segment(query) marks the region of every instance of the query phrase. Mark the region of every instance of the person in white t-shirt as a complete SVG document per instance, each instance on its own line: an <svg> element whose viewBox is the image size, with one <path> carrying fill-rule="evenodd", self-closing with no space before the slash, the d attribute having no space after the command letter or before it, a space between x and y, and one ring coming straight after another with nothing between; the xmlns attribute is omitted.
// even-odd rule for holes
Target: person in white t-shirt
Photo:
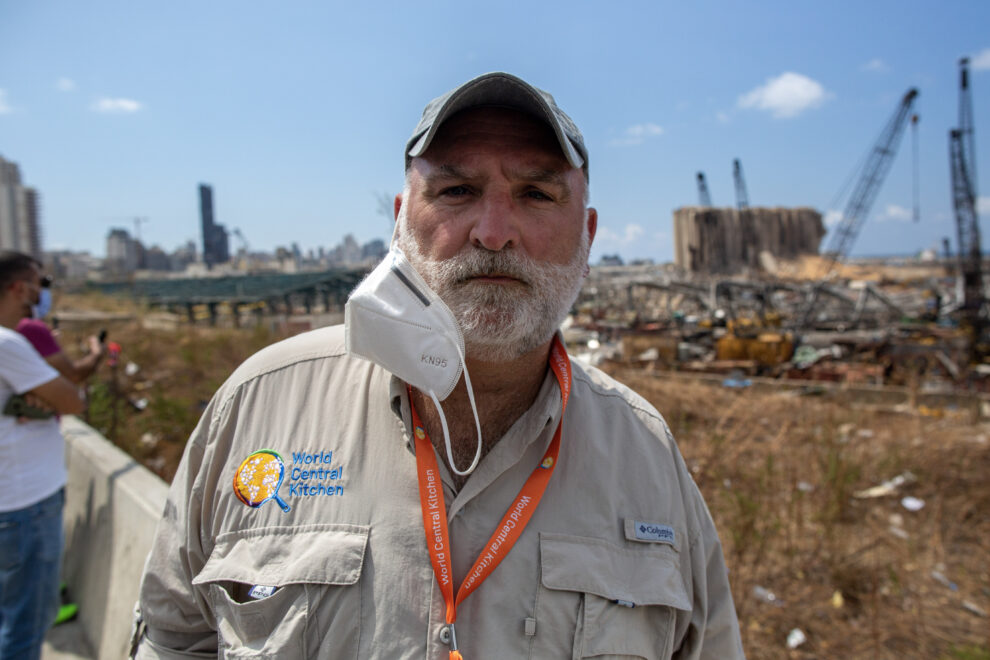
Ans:
<svg viewBox="0 0 990 660"><path fill-rule="evenodd" d="M41 264L30 256L7 250L0 252L0 404L4 411L0 418L0 566L0 658L39 659L45 633L53 621L57 607L60 562L63 541L62 524L63 487L66 481L63 440L55 414L77 414L83 410L83 402L77 388L47 363L25 338L14 329L20 320L31 313L31 306L38 303L42 277Z"/></svg>

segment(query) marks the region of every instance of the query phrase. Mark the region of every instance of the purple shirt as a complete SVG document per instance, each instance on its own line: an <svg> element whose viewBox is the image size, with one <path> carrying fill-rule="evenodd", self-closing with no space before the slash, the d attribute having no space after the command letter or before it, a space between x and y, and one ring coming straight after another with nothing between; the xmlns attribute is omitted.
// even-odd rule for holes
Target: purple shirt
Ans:
<svg viewBox="0 0 990 660"><path fill-rule="evenodd" d="M53 336L51 331L44 321L36 319L24 318L17 325L16 330L24 336L33 346L44 359L54 354L61 352L61 348Z"/></svg>

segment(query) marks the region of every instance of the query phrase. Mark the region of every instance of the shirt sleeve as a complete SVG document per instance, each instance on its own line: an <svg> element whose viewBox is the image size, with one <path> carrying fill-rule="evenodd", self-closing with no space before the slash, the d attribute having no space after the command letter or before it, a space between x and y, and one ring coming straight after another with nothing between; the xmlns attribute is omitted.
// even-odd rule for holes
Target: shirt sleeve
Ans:
<svg viewBox="0 0 990 660"><path fill-rule="evenodd" d="M15 393L23 394L53 380L59 376L58 372L44 361L40 355L23 336L11 331L0 334L0 353L3 357L3 365L0 375Z"/></svg>
<svg viewBox="0 0 990 660"><path fill-rule="evenodd" d="M62 351L48 326L43 321L32 319L24 319L17 325L17 331L21 333L31 344L40 355L45 358L58 353Z"/></svg>
<svg viewBox="0 0 990 660"><path fill-rule="evenodd" d="M158 525L154 542L146 564L139 595L139 605L145 633L139 638L135 656L136 660L204 658L216 658L218 653L218 638L211 606L203 592L191 583L203 568L211 553L211 542L204 493L215 493L217 476L211 468L214 447L210 440L214 431L213 417L220 394L216 394L189 440L170 488L164 511Z"/></svg>
<svg viewBox="0 0 990 660"><path fill-rule="evenodd" d="M685 492L685 502L692 510L688 512L689 518L694 518L697 527L690 546L690 564L693 606L686 632L679 647L672 656L676 660L744 660L745 656L736 612L721 544L713 521L701 494L678 454L678 461L684 480L682 487Z"/></svg>

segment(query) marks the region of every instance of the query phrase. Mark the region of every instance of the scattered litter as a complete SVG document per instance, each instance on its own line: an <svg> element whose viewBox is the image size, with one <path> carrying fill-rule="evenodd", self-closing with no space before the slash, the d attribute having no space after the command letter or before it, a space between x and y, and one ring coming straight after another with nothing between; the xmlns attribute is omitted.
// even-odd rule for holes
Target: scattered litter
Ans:
<svg viewBox="0 0 990 660"><path fill-rule="evenodd" d="M811 492L814 490L814 486L810 483L805 481L799 481L796 486L799 491L807 493L807 492Z"/></svg>
<svg viewBox="0 0 990 660"><path fill-rule="evenodd" d="M985 618L988 616L987 612L973 602L966 600L962 601L962 607L969 612L975 615Z"/></svg>
<svg viewBox="0 0 990 660"><path fill-rule="evenodd" d="M151 449L155 447L159 441L157 437L151 432L147 432L142 435L140 439L140 443L143 447L147 449Z"/></svg>
<svg viewBox="0 0 990 660"><path fill-rule="evenodd" d="M866 439L873 438L875 434L873 430L869 429L860 429L856 432L858 437Z"/></svg>
<svg viewBox="0 0 990 660"><path fill-rule="evenodd" d="M837 609L841 609L844 605L844 599L842 595L841 591L837 590L833 593L831 600L831 604L833 608Z"/></svg>
<svg viewBox="0 0 990 660"><path fill-rule="evenodd" d="M790 631L787 637L787 647L790 649L794 649L800 646L806 642L807 638L801 629L795 628Z"/></svg>
<svg viewBox="0 0 990 660"><path fill-rule="evenodd" d="M128 362L126 366L124 371L127 376L133 376L140 371L140 367L136 363L132 362Z"/></svg>
<svg viewBox="0 0 990 660"><path fill-rule="evenodd" d="M889 532L893 535L903 540L909 540L910 536L905 530L897 526L891 525L889 528Z"/></svg>
<svg viewBox="0 0 990 660"><path fill-rule="evenodd" d="M933 570L931 573L931 577L944 586L948 588L953 591L958 591L958 585L947 578L941 571L937 570Z"/></svg>
<svg viewBox="0 0 990 660"><path fill-rule="evenodd" d="M641 361L651 361L659 359L660 354L659 349L654 347L655 348L650 348L638 355L637 359Z"/></svg>
<svg viewBox="0 0 990 660"><path fill-rule="evenodd" d="M147 407L150 401L146 398L142 397L143 398L137 399L132 401L132 405L139 411L144 411Z"/></svg>
<svg viewBox="0 0 990 660"><path fill-rule="evenodd" d="M757 600L780 607L784 605L782 600L781 602L773 592L760 585L754 586L752 591L753 595Z"/></svg>
<svg viewBox="0 0 990 660"><path fill-rule="evenodd" d="M881 497L895 494L900 487L906 484L915 483L916 477L909 471L901 474L876 486L854 493L854 497L862 499Z"/></svg>
<svg viewBox="0 0 990 660"><path fill-rule="evenodd" d="M750 387L752 384L752 380L748 378L734 378L730 377L723 380L722 383L723 387L738 389L742 389Z"/></svg>
<svg viewBox="0 0 990 660"><path fill-rule="evenodd" d="M159 456L148 460L146 464L148 467L154 471L159 471L163 470L166 465L166 460L163 456Z"/></svg>
<svg viewBox="0 0 990 660"><path fill-rule="evenodd" d="M921 499L911 496L902 497L901 503L904 508L910 511L915 512L920 511L925 505L925 501Z"/></svg>
<svg viewBox="0 0 990 660"><path fill-rule="evenodd" d="M727 478L726 477L723 481L723 486L727 489L731 489L732 485L732 483L731 479Z"/></svg>

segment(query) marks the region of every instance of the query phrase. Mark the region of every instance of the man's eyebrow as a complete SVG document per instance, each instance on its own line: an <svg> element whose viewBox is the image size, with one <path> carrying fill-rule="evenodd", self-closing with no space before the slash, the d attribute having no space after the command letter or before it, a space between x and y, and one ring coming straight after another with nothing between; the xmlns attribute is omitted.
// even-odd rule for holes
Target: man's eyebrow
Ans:
<svg viewBox="0 0 990 660"><path fill-rule="evenodd" d="M560 189L559 201L565 201L571 198L572 191L566 175L564 171L557 169L537 169L533 170L521 170L510 174L522 181L544 184L554 186Z"/></svg>
<svg viewBox="0 0 990 660"><path fill-rule="evenodd" d="M469 179L473 177L470 174L454 165L450 164L441 164L432 171L425 175L426 182L432 182L440 180L453 179Z"/></svg>
<svg viewBox="0 0 990 660"><path fill-rule="evenodd" d="M521 180L558 185L569 188L566 177L563 171L555 169L536 169L532 170L520 170L510 173L516 178Z"/></svg>

